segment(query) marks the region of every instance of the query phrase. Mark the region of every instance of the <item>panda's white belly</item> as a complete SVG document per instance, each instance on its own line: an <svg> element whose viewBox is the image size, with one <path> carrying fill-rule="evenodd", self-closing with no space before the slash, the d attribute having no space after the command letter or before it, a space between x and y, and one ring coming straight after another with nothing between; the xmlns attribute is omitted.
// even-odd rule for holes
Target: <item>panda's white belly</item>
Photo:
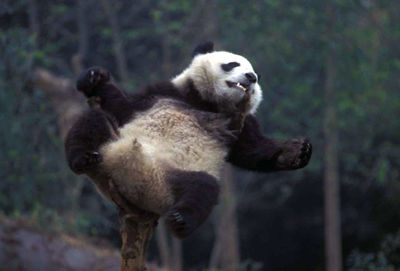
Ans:
<svg viewBox="0 0 400 271"><path fill-rule="evenodd" d="M167 99L161 99L151 109L135 116L134 120L120 128L120 138L105 145L101 150L103 157L103 164L106 170L111 176L125 196L141 207L161 214L171 205L173 200L164 179L165 174L170 170L177 169L191 171L204 171L219 178L227 150L219 141L204 130L199 124L195 116L189 111L174 105L174 101Z"/></svg>

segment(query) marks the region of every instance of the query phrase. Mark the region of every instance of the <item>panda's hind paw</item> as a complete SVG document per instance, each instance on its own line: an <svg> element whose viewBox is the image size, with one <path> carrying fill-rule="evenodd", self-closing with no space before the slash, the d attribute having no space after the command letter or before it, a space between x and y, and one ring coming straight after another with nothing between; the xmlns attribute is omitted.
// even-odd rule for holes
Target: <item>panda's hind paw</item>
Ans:
<svg viewBox="0 0 400 271"><path fill-rule="evenodd" d="M197 224L195 220L196 220L194 216L182 211L178 211L177 209L173 208L169 211L168 211L165 217L165 222L170 232L175 236L179 238L185 238L193 232L196 228Z"/></svg>
<svg viewBox="0 0 400 271"><path fill-rule="evenodd" d="M104 68L96 66L95 66L88 69L82 73L79 77L77 81L77 89L82 92L88 97L95 95L95 88L103 84L107 83L110 79L110 73Z"/></svg>

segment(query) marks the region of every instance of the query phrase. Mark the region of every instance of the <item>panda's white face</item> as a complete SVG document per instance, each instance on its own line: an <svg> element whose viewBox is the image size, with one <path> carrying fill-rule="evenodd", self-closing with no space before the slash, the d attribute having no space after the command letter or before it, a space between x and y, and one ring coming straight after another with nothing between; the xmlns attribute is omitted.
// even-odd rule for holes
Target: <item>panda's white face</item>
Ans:
<svg viewBox="0 0 400 271"><path fill-rule="evenodd" d="M184 72L176 77L172 81L178 88L183 86L188 80L192 80L194 84L204 99L214 101L218 103L230 103L234 105L239 103L248 94L250 98L250 104L248 109L248 113L254 113L262 99L262 92L258 82L258 77L249 61L244 57L229 52L221 51L212 52L195 56L192 62Z"/></svg>

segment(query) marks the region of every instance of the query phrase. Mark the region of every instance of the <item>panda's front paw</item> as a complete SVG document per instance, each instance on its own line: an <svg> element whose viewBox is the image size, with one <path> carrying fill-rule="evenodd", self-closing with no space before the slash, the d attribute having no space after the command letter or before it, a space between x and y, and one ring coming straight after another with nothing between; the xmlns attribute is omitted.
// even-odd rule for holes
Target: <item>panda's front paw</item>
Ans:
<svg viewBox="0 0 400 271"><path fill-rule="evenodd" d="M105 68L99 67L91 67L80 75L77 81L77 89L82 92L88 97L95 95L96 86L97 87L110 81L110 74Z"/></svg>
<svg viewBox="0 0 400 271"><path fill-rule="evenodd" d="M99 165L103 160L102 156L99 152L93 151L88 151L79 156L76 157L73 161L71 165L72 170L77 174L81 174L87 172L87 171L92 169Z"/></svg>
<svg viewBox="0 0 400 271"><path fill-rule="evenodd" d="M185 238L193 232L196 228L198 223L196 217L187 212L178 209L173 207L169 210L165 216L165 222L167 227L171 233L175 236L179 238Z"/></svg>
<svg viewBox="0 0 400 271"><path fill-rule="evenodd" d="M293 139L283 144L282 151L277 158L276 163L276 168L282 170L288 170L297 169L305 167L308 163L311 157L312 153L312 146L308 139L304 138L300 139Z"/></svg>

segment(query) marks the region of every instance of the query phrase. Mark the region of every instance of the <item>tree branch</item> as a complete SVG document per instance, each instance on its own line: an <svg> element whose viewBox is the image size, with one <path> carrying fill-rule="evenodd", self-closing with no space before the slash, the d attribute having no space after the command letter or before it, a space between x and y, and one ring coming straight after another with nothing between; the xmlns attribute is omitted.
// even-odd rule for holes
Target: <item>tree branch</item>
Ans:
<svg viewBox="0 0 400 271"><path fill-rule="evenodd" d="M33 72L32 83L38 88L47 96L58 116L58 125L62 139L64 139L69 129L84 109L84 102L76 90L71 80L66 78L56 76L47 70L42 69L38 69Z"/></svg>

